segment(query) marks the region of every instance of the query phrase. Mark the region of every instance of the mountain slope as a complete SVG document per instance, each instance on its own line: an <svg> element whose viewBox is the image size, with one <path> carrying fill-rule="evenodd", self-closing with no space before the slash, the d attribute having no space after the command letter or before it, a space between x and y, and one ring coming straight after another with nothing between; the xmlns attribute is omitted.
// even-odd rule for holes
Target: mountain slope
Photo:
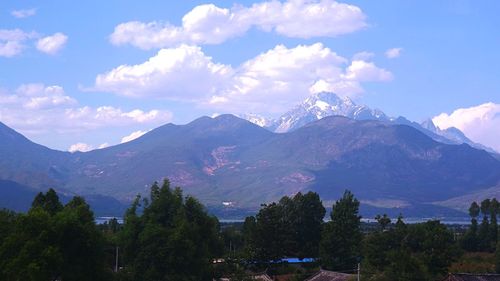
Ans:
<svg viewBox="0 0 500 281"><path fill-rule="evenodd" d="M311 123L290 133L276 134L234 116L224 115L213 119L205 117L183 126L167 125L159 128L130 143L82 154L77 161L77 167L65 187L80 193L99 193L129 199L139 192L147 192L147 185L153 181L168 177L173 182L211 206L221 205L223 201L231 201L241 207L255 207L262 203L301 191L312 190L318 191L326 201L335 198L345 189L352 189L362 200L397 200L413 203L420 203L441 200L492 186L500 181L500 162L487 153L464 145L449 145L437 142L412 127L373 120L358 121L342 117L327 117Z"/></svg>
<svg viewBox="0 0 500 281"><path fill-rule="evenodd" d="M212 175L219 169L226 166L235 164L240 151L247 149L272 135L270 132L245 120L229 115L221 115L216 118L202 117L186 125L180 126L169 124L158 128L133 141L120 145L104 149L81 154L75 162L72 177L65 187L83 193L103 193L109 195L117 195L124 199L132 199L138 192L147 193L150 184L155 180L159 181L167 177L173 182L182 186L187 190L195 188L194 192L202 199L206 199L215 183Z"/></svg>
<svg viewBox="0 0 500 281"><path fill-rule="evenodd" d="M10 180L30 186L45 188L58 185L65 180L65 175L68 171L64 169L71 157L71 153L53 150L32 142L25 137L0 122L0 179Z"/></svg>
<svg viewBox="0 0 500 281"><path fill-rule="evenodd" d="M475 149L467 145L451 145L438 142L411 126L395 124L389 121L367 120L360 121L338 116L325 117L287 133L273 133L248 121L229 115L222 115L215 118L202 117L186 125L167 124L152 131L133 141L104 149L83 153L70 154L51 150L21 139L9 143L5 141L0 155L10 155L13 161L5 161L2 174L14 174L13 166L22 179L31 177L35 172L59 189L69 194L81 194L89 196L107 196L130 201L137 193L148 194L149 186L153 181L167 178L212 208L222 207L222 202L230 202L237 208L258 208L259 204L301 191L318 191L327 206L346 189L350 189L368 206L390 208L406 208L414 211L426 204L480 191L496 185L500 182L500 162L485 151ZM20 161L11 151L17 151ZM56 166L59 173L52 172Z"/></svg>

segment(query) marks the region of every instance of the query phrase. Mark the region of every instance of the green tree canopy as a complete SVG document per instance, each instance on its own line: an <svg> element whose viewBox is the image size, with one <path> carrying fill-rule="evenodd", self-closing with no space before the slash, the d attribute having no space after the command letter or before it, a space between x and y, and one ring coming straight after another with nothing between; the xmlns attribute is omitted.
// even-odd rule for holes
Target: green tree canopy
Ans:
<svg viewBox="0 0 500 281"><path fill-rule="evenodd" d="M321 242L320 251L321 262L323 267L334 270L348 270L355 269L360 257L360 245L362 237L360 227L359 202L350 191L345 191L342 198L333 205L331 215L331 221L326 224L322 234L322 238Z"/></svg>
<svg viewBox="0 0 500 281"><path fill-rule="evenodd" d="M150 203L144 204L142 216L138 214L139 198L135 201L126 213L124 226L121 238L121 243L124 254L124 265L126 273L134 280L180 280L209 280L211 276L211 265L213 258L220 254L219 225L216 218L208 215L204 207L193 197L184 198L180 188L171 189L169 181L165 180L161 187L156 183L151 188Z"/></svg>

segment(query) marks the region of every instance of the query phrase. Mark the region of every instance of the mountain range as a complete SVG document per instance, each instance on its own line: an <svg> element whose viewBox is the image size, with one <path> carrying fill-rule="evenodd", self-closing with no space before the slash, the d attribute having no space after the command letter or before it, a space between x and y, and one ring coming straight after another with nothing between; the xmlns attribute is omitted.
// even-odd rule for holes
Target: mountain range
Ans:
<svg viewBox="0 0 500 281"><path fill-rule="evenodd" d="M146 195L152 182L167 178L175 185L181 186L186 193L196 196L212 210L257 210L261 204L300 192L314 191L319 193L327 207L348 188L361 200L364 212L430 216L462 214L464 204L471 198L491 193L500 183L500 161L487 151L473 147L465 142L460 144L444 136L441 130L433 131L429 123L425 126L400 118L390 118L380 111L357 105L346 98L342 99L332 94L325 93L308 98L305 103L286 114L276 122L256 124L232 115L221 115L214 118L202 117L184 125L165 124L130 142L94 151L70 153L52 150L32 142L0 122L0 191L12 198L30 197L34 192L52 187L56 188L64 198L76 194L85 195L101 215L122 212L124 203L130 202L139 193ZM0 200L0 206L12 208L13 200Z"/></svg>
<svg viewBox="0 0 500 281"><path fill-rule="evenodd" d="M492 153L497 154L494 150L483 145L472 141L465 136L460 130L454 127L443 129L436 127L432 120L428 119L421 123L413 122L401 116L397 117L389 117L382 111L378 109L372 109L364 105L359 105L354 102L348 97L339 97L335 93L327 92L321 92L312 95L296 106L276 119L272 119L254 114L247 114L240 116L251 122L274 132L281 133L292 131L297 129L309 123L323 118L329 116L342 116L357 120L375 120L391 122L391 123L411 126L427 135L437 141L450 144L460 144L465 143L477 148L485 150Z"/></svg>

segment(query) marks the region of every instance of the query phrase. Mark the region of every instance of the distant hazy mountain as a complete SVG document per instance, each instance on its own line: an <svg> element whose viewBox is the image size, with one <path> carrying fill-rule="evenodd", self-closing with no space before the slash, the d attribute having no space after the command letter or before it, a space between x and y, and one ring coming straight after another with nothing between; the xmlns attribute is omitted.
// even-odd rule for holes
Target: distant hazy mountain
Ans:
<svg viewBox="0 0 500 281"><path fill-rule="evenodd" d="M10 180L30 186L42 188L48 188L60 184L64 179L64 175L69 172L64 170L70 158L70 153L53 150L43 146L33 143L25 137L0 122L0 179Z"/></svg>
<svg viewBox="0 0 500 281"><path fill-rule="evenodd" d="M46 192L46 189L37 189L11 181L5 180L0 180L0 209L3 208L19 212L25 212L30 208L34 198L41 191ZM90 205L96 216L123 216L124 212L128 207L128 203L121 202L111 197L94 194L92 195L88 194L84 197L89 205ZM58 189L58 194L61 202L66 203L76 194L69 194Z"/></svg>
<svg viewBox="0 0 500 281"><path fill-rule="evenodd" d="M282 133L295 130L309 123L323 118L329 116L342 116L357 120L375 120L391 122L391 123L411 126L437 141L449 144L460 144L465 143L479 149L483 149L491 153L496 153L494 150L483 145L474 142L469 139L458 129L454 127L442 130L434 125L431 119L429 119L420 124L409 120L404 117L388 117L383 111L376 109L372 109L364 105L357 105L348 97L341 98L334 93L328 92L323 92L312 95L276 120L269 119L255 114L243 115L241 117L253 123L277 133Z"/></svg>
<svg viewBox="0 0 500 281"><path fill-rule="evenodd" d="M56 151L32 142L22 135L0 122L0 208L7 208L18 211L26 211L30 206L35 195L41 191L45 191L49 188L53 188L57 189L63 202L66 202L76 194L63 188L69 178L75 160L75 156L68 152ZM87 194L86 198L88 202L93 208L97 215L122 215L127 206L113 198L96 194Z"/></svg>
<svg viewBox="0 0 500 281"><path fill-rule="evenodd" d="M497 154L497 152L491 148L485 146L481 144L474 142L466 137L464 133L455 127L451 127L443 130L438 127L436 127L432 120L430 119L423 121L421 125L424 129L429 131L445 138L451 143L460 144L465 143L470 145L476 148L485 150L491 153Z"/></svg>
<svg viewBox="0 0 500 281"><path fill-rule="evenodd" d="M148 194L148 186L155 180L168 179L212 208L222 207L224 202L230 202L236 208L258 208L260 204L302 191L318 191L327 206L347 189L352 190L364 203L365 207L418 212L420 206L476 192L495 186L500 182L500 162L485 151L475 149L467 145L451 145L438 142L411 126L395 124L387 121L369 120L357 120L336 116L325 117L287 133L273 133L248 121L229 115L222 115L215 118L202 117L186 125L168 124L153 130L133 141L104 149L83 153L65 153L51 150L28 141L20 151L16 142L9 142L0 137L0 156L9 155L13 161L4 161L0 175L16 175L19 183L30 186L32 175L52 183L61 190L84 195L102 195L130 201L137 193ZM436 207L439 212L444 208Z"/></svg>

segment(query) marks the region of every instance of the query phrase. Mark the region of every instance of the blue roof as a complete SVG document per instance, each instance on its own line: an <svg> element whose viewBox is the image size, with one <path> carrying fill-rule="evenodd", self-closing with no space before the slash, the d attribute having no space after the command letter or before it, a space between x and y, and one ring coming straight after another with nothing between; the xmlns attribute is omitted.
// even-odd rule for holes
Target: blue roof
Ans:
<svg viewBox="0 0 500 281"><path fill-rule="evenodd" d="M306 258L300 259L295 257L292 257L288 258L284 258L280 260L280 262L297 263L310 263L315 262L315 259L313 258Z"/></svg>

